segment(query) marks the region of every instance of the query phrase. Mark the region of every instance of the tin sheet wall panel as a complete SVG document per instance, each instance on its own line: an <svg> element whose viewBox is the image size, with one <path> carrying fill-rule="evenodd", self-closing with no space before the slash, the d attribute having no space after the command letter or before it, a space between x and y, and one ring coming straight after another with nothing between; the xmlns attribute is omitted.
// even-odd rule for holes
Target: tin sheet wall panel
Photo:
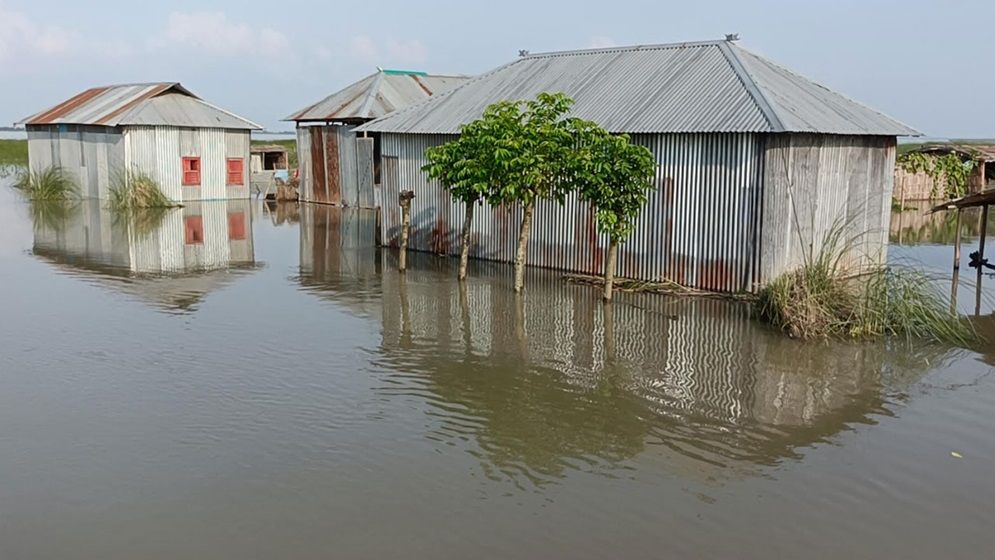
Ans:
<svg viewBox="0 0 995 560"><path fill-rule="evenodd" d="M655 187L638 217L634 233L620 246L617 275L646 280L669 280L684 285L719 291L742 291L752 289L756 275L757 231L763 162L762 138L752 134L692 134L688 135L636 135L632 139L650 149L659 165ZM411 247L416 250L455 254L459 248L458 236L464 214L463 204L454 203L441 185L427 179L421 169L426 148L446 142L452 135L383 135L384 164L397 167L392 179L385 176L383 238L386 245L395 246L400 229L400 213L388 210L396 207L399 190L413 190ZM528 257L530 265L588 274L601 274L609 240L598 232L592 209L572 194L561 205L550 200L537 203ZM517 205L493 207L485 203L477 210L471 236L471 255L476 258L506 262L513 262L522 210Z"/></svg>

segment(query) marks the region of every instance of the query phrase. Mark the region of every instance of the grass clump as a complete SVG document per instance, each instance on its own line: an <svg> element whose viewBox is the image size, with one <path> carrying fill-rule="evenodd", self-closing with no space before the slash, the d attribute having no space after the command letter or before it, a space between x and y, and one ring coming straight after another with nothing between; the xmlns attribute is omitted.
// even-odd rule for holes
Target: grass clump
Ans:
<svg viewBox="0 0 995 560"><path fill-rule="evenodd" d="M872 264L855 271L847 265L853 243L842 243L843 227L833 229L819 252L812 257L799 269L781 275L761 290L755 303L755 316L794 337L805 339L834 337L867 339L893 337L967 345L977 340L977 335L969 322L961 320L929 277L921 271L910 268Z"/></svg>
<svg viewBox="0 0 995 560"><path fill-rule="evenodd" d="M79 196L78 187L73 176L59 166L51 166L43 169L22 169L17 174L13 187L20 192L27 198L34 201L65 201L75 199Z"/></svg>
<svg viewBox="0 0 995 560"><path fill-rule="evenodd" d="M112 209L119 211L152 208L170 208L179 206L163 193L157 181L146 173L138 170L132 170L115 176L110 188L110 204Z"/></svg>

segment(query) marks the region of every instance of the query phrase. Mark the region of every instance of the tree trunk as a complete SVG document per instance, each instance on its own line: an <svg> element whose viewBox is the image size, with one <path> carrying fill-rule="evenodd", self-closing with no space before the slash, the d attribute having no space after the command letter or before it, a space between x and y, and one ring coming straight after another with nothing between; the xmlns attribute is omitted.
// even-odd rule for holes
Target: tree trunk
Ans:
<svg viewBox="0 0 995 560"><path fill-rule="evenodd" d="M476 201L471 201L466 203L466 209L464 222L461 237L461 250L458 277L460 281L466 280L468 261L470 246L470 237Z"/></svg>
<svg viewBox="0 0 995 560"><path fill-rule="evenodd" d="M406 196L402 193L400 199L400 204L402 212L402 225L400 242L399 263L399 272L406 272L406 260L409 238L410 225L411 221L410 214L410 198Z"/></svg>
<svg viewBox="0 0 995 560"><path fill-rule="evenodd" d="M518 246L516 256L514 273L515 277L514 292L521 292L524 287L524 271L526 255L535 203L533 199L523 208L523 215L518 240Z"/></svg>
<svg viewBox="0 0 995 560"><path fill-rule="evenodd" d="M604 277L604 291L603 298L605 302L610 302L612 299L617 258L618 240L611 239L609 245L608 254L605 262Z"/></svg>

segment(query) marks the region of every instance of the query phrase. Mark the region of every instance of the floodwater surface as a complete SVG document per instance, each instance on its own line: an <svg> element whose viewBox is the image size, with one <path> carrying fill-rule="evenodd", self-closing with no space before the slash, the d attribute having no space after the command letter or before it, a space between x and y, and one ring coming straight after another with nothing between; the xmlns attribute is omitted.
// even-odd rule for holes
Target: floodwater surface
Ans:
<svg viewBox="0 0 995 560"><path fill-rule="evenodd" d="M2 187L0 197L0 493L0 558L60 559L485 558L883 558L989 558L995 546L995 347L970 350L928 345L796 342L751 321L743 304L621 293L613 306L602 307L596 289L564 282L556 272L531 270L525 297L513 297L509 266L474 262L465 288L457 284L452 260L413 254L407 275L397 273L395 252L375 250L374 218L368 213L311 206L268 207L257 201L199 203L156 216L119 217L91 202L69 209L31 208ZM949 225L911 212L892 233L891 257L950 277ZM973 271L964 267L957 304L966 314L976 311ZM979 326L990 328L994 279L986 279ZM965 256L978 242L965 221Z"/></svg>

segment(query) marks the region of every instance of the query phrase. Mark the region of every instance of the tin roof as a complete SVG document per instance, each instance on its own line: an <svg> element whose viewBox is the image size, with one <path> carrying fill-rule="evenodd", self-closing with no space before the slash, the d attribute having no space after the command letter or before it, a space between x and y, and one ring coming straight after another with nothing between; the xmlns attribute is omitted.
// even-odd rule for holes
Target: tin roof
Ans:
<svg viewBox="0 0 995 560"><path fill-rule="evenodd" d="M527 55L470 80L453 89L418 104L363 125L359 130L382 132L425 133L458 133L460 126L480 117L486 107L495 101L531 98L542 92L563 92L575 99L572 115L592 120L612 132L645 133L744 132L801 132L862 135L920 135L918 131L750 52L729 41L699 42L558 52Z"/></svg>
<svg viewBox="0 0 995 560"><path fill-rule="evenodd" d="M19 124L34 125L66 124L111 126L132 125L166 125L199 128L262 129L259 125L204 101L176 82L124 84L91 88L53 107L26 118Z"/></svg>
<svg viewBox="0 0 995 560"><path fill-rule="evenodd" d="M968 159L972 159L976 161L995 162L995 144L971 143L929 143L914 148L910 151L929 153L956 153L962 157Z"/></svg>
<svg viewBox="0 0 995 560"><path fill-rule="evenodd" d="M329 121L368 120L380 117L424 100L435 94L451 89L467 80L467 76L432 75L422 72L378 69L376 73L366 77L287 117L283 120L302 122L312 121L322 122Z"/></svg>

